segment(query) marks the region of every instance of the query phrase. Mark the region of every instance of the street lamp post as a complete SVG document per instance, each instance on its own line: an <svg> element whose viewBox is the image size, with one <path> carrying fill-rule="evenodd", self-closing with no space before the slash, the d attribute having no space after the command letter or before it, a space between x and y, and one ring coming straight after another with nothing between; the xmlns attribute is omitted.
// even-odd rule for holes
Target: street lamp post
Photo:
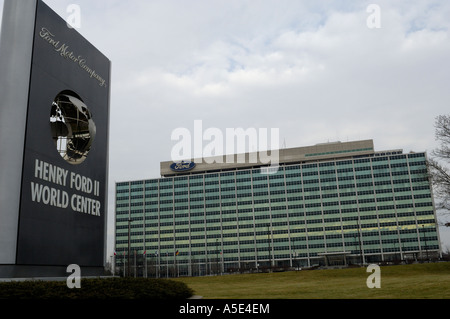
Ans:
<svg viewBox="0 0 450 319"><path fill-rule="evenodd" d="M131 251L131 224L132 220L130 216L128 219L128 276L131 276L130 257Z"/></svg>
<svg viewBox="0 0 450 319"><path fill-rule="evenodd" d="M424 225L422 224L423 235L424 239L425 245L426 254L427 262L429 261L428 250L426 235Z"/></svg>
<svg viewBox="0 0 450 319"><path fill-rule="evenodd" d="M216 275L220 274L219 273L219 264L218 249L218 239L216 239Z"/></svg>

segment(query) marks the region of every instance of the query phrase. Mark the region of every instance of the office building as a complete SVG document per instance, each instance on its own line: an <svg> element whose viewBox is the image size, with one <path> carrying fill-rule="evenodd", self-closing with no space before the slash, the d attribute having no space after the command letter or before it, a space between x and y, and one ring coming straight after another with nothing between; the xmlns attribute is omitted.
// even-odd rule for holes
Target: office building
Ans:
<svg viewBox="0 0 450 319"><path fill-rule="evenodd" d="M279 167L266 167L261 163L197 163L161 163L161 178L116 183L116 266L121 272L160 277L208 275L238 271L262 271L268 269L290 269L299 267L328 266L434 259L440 255L440 243L431 185L427 175L426 152L405 153L401 150L375 151L372 140L320 144L312 146L279 150Z"/></svg>

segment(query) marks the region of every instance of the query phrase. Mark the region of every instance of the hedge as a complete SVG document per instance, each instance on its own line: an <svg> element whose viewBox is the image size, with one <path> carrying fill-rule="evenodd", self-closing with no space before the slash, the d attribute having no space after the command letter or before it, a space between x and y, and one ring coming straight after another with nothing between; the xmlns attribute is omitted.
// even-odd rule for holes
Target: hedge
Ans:
<svg viewBox="0 0 450 319"><path fill-rule="evenodd" d="M112 300L127 299L145 299L168 300L186 299L193 295L193 291L185 283L164 279L128 278L101 278L97 279L81 279L81 288L69 289L65 281L36 281L8 282L0 283L0 299L65 299L69 300L76 299L84 300L89 299Z"/></svg>

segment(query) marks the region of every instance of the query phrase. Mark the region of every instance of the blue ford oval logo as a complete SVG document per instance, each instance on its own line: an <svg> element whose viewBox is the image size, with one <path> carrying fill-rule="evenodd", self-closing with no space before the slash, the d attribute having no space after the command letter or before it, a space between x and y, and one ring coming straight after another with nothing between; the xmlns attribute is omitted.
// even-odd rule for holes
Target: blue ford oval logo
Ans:
<svg viewBox="0 0 450 319"><path fill-rule="evenodd" d="M177 172L183 172L191 170L195 168L196 164L193 162L181 162L177 163L173 163L170 167L172 171Z"/></svg>

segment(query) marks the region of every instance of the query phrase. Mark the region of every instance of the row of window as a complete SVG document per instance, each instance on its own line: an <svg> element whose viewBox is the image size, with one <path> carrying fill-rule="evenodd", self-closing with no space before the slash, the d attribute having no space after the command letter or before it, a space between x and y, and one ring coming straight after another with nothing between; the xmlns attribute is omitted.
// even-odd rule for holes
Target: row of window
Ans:
<svg viewBox="0 0 450 319"><path fill-rule="evenodd" d="M290 229L292 230L284 229L272 230L273 234L278 235L291 233L308 232L312 233L319 232L327 232L358 231L360 228L362 233L364 233L368 230L389 227L398 227L416 225L418 224L413 221L407 221L403 222L372 223L357 225L330 226L324 227L312 227L313 224L309 224L311 227L300 229ZM191 229L191 234L199 233L199 236L203 238L205 233L212 232L217 232L211 235L218 238L221 236L220 231L241 230L246 229L246 227L238 227L235 225L227 225L229 226L200 228L199 230ZM267 224L261 224L255 229L265 229L259 231L255 230L254 234L257 236L267 234ZM420 225L426 224L427 225L434 225L434 219L429 219L420 221ZM115 237L127 237L129 233L125 232L117 232ZM142 236L145 231L131 232L131 236ZM149 235L149 236L157 234L156 230L152 231L147 231L144 233ZM287 226L284 225L273 223L271 227ZM244 235L235 233L233 237L243 236ZM119 230L128 228L117 228ZM170 234L174 233L173 229ZM136 228L142 229L140 226ZM221 235L225 236L226 234Z"/></svg>
<svg viewBox="0 0 450 319"><path fill-rule="evenodd" d="M410 175L412 178L370 178L372 177L356 178L352 175L339 178L309 179L304 179L302 180L298 178L292 180L288 179L287 180L274 183L263 183L257 184L249 182L243 185L235 184L232 186L228 186L225 184L212 188L206 188L203 191L203 186L208 186L202 182L197 186L202 186L202 188L196 189L192 187L193 185L188 186L186 185L177 185L166 188L162 187L158 189L162 190L166 189L171 191L174 189L177 195L183 195L188 193L188 191L192 194L206 192L218 192L220 188L222 192L238 190L237 191L254 189L258 189L295 186L303 186L307 189L309 184L324 184L328 187L335 186L332 188L349 188L349 185L360 187L377 186L402 184L419 183L426 183L427 181L426 176L420 176ZM118 190L117 193L118 198L127 197L125 194L131 192L128 190ZM135 196L142 196L143 190L132 190L132 192L141 192ZM161 192L160 195L165 193L168 197L172 192ZM153 195L157 193L157 189L155 189ZM402 175L408 176L408 172ZM218 186L219 181L215 182ZM149 192L150 196L153 194Z"/></svg>
<svg viewBox="0 0 450 319"><path fill-rule="evenodd" d="M224 206L220 208L219 204L208 209L198 208L189 210L187 206L174 207L175 209L168 208L164 209L152 208L138 208L127 210L117 211L116 216L118 220L128 220L128 215L135 220L139 219L143 220L144 218L149 220L154 219L163 219L175 217L175 218L209 216L217 216L221 215L250 213L254 211L251 207L245 208L245 206L237 206L228 207ZM393 204L387 205L385 202L385 205L369 206L363 206L359 207L356 205L329 207L317 207L317 209L303 209L303 205L288 205L288 209L277 209L261 208L258 212L271 212L275 215L284 214L284 216L300 216L344 214L360 213L369 214L369 213L383 215L389 214L392 211L398 214L407 214L401 216L413 215L415 210L410 206L402 206ZM416 204L416 214L421 214L429 208L432 207L432 202ZM281 208L286 206L277 206ZM401 207L406 209L399 209ZM396 210L395 207L399 208Z"/></svg>
<svg viewBox="0 0 450 319"><path fill-rule="evenodd" d="M155 260L156 252L146 255L146 258L160 263L159 265L163 270L166 265L172 267L176 263L180 273L189 263L193 266L199 267L207 263L215 262L219 260L224 263L224 267L229 263L234 263L233 267L239 267L237 262L251 262L269 260L295 260L309 258L324 258L318 254L321 252L315 252L311 251L307 253L300 253L291 251L286 253L273 252L269 253L263 251L256 255L254 251L244 252L249 254L245 254L242 250L240 256L235 248L221 252L212 251L208 252L202 251L190 252L180 252L179 256L186 257L182 259L175 260L172 246L166 252L158 253ZM438 249L438 245L430 245L426 246L414 246L399 248L383 248L383 250L375 248L370 249L366 249L362 252L367 256L370 255L393 252L401 252L405 253L412 252L416 252L422 249L422 252L426 250L434 250ZM361 251L357 249L348 251L354 255L360 255ZM122 258L116 258L117 265L123 264ZM120 255L124 256L128 253L124 250ZM184 269L186 275L188 270Z"/></svg>
<svg viewBox="0 0 450 319"><path fill-rule="evenodd" d="M414 214L407 212L394 214L394 213L375 215L369 215L337 216L333 217L313 212L309 216L302 213L298 213L290 214L288 219L286 215L264 215L253 218L253 216L236 216L228 217L225 215L220 216L219 214L207 217L201 215L196 217L203 217L199 219L193 217L190 221L185 215L182 219L174 219L173 216L168 216L158 222L158 218L149 219L144 221L143 217L132 217L131 228L156 227L160 226L187 225L210 225L220 223L236 223L248 221L255 221L255 225L259 225L258 221L262 221L266 224L279 219L285 219L285 224L298 225L323 222L325 226L329 224L352 221L367 221L371 220L375 221L392 220L392 221L413 220L417 219L419 223L427 217L435 218L433 211L419 211ZM115 229L123 229L128 228L129 218L121 218L116 220L117 224ZM241 227L245 224L239 223Z"/></svg>
<svg viewBox="0 0 450 319"><path fill-rule="evenodd" d="M356 192L338 193L340 192L318 194L301 196L296 195L292 196L267 198L267 197L260 198L251 193L231 193L211 195L206 196L190 197L184 194L184 196L175 196L175 199L162 199L152 198L145 200L145 205L154 205L163 204L180 203L204 201L212 201L241 198L238 204L245 204L242 198L247 197L256 197L252 202L256 204L262 203L305 200L311 200L333 198L356 196ZM391 196L385 197L379 197L359 198L358 202L371 201L408 200L414 199L431 198L431 193L407 195L395 195L391 193ZM127 197L118 197L117 200L142 199L144 199L144 195L134 195L129 198ZM374 195L373 191L359 192L357 193L361 196L366 195ZM274 193L272 191L270 195L286 194L282 191L278 191ZM117 207L126 207L127 202L121 204L117 204ZM132 202L130 205L142 204L142 202Z"/></svg>
<svg viewBox="0 0 450 319"><path fill-rule="evenodd" d="M144 199L140 196L134 196L129 203L128 198L121 198L120 203L118 197L117 207L125 207L128 203L132 206L140 205L144 204L148 206L152 205L156 206L158 205L178 203L212 202L217 203L220 201L224 203L230 203L245 204L245 201L252 201L256 204L273 202L307 201L334 198L339 198L354 197L353 201L366 202L370 201L373 202L378 201L423 199L424 198L431 198L431 194L428 187L423 189L418 189L415 191L427 191L424 193L411 193L409 188L403 189L396 189L399 191L392 193L392 190L386 189L381 190L375 193L373 190L359 191L357 197L354 191L342 193L338 192L306 193L296 192L292 195L287 195L284 191L271 192L270 195L286 195L284 196L276 196L267 197L268 193L264 193L265 196L261 196L256 192L234 193L218 194L192 197L184 196L176 196L175 199L164 199L162 195L159 200L156 198L136 201L132 199ZM234 201L229 199L235 199Z"/></svg>
<svg viewBox="0 0 450 319"><path fill-rule="evenodd" d="M317 241L329 244L347 242L357 243L362 240L363 243L374 242L379 242L380 240L384 243L403 243L417 241L437 241L438 239L436 232L426 235L428 233L417 232L395 236L381 238L381 232L368 232L368 234L351 233L314 236L290 237L273 237L267 238L267 233L261 232L258 236L251 235L247 236L240 236L239 238L227 236L222 237L218 236L207 238L201 235L193 236L177 236L176 238L164 237L159 238L154 237L146 238L145 241L148 244L155 244L169 242L173 245L191 241L190 246L195 247L212 246L216 245L217 241L213 241L207 242L208 239L216 239L221 240L220 244L224 246L237 245L279 243L290 243L294 246L303 242L312 242ZM121 243L128 243L128 236L118 236L116 244ZM131 237L132 242L143 242L144 238Z"/></svg>
<svg viewBox="0 0 450 319"><path fill-rule="evenodd" d="M180 192L172 192L149 194L135 193L117 194L116 200L118 201L140 199L155 201L158 197L162 198L167 197L195 198L197 197L222 196L234 195L237 197L265 196L269 195L292 194L303 194L306 196L309 194L320 193L324 194L331 193L337 193L341 196L369 195L386 193L413 192L428 190L429 192L430 188L429 183L419 183L419 184L403 186L389 187L384 186L373 187L372 185L361 188L356 189L353 184L342 186L338 189L337 185L324 185L305 188L296 188L270 189L251 191L250 189L246 192L236 192L233 187L230 193L218 189L192 190ZM201 196L191 196L196 194Z"/></svg>

